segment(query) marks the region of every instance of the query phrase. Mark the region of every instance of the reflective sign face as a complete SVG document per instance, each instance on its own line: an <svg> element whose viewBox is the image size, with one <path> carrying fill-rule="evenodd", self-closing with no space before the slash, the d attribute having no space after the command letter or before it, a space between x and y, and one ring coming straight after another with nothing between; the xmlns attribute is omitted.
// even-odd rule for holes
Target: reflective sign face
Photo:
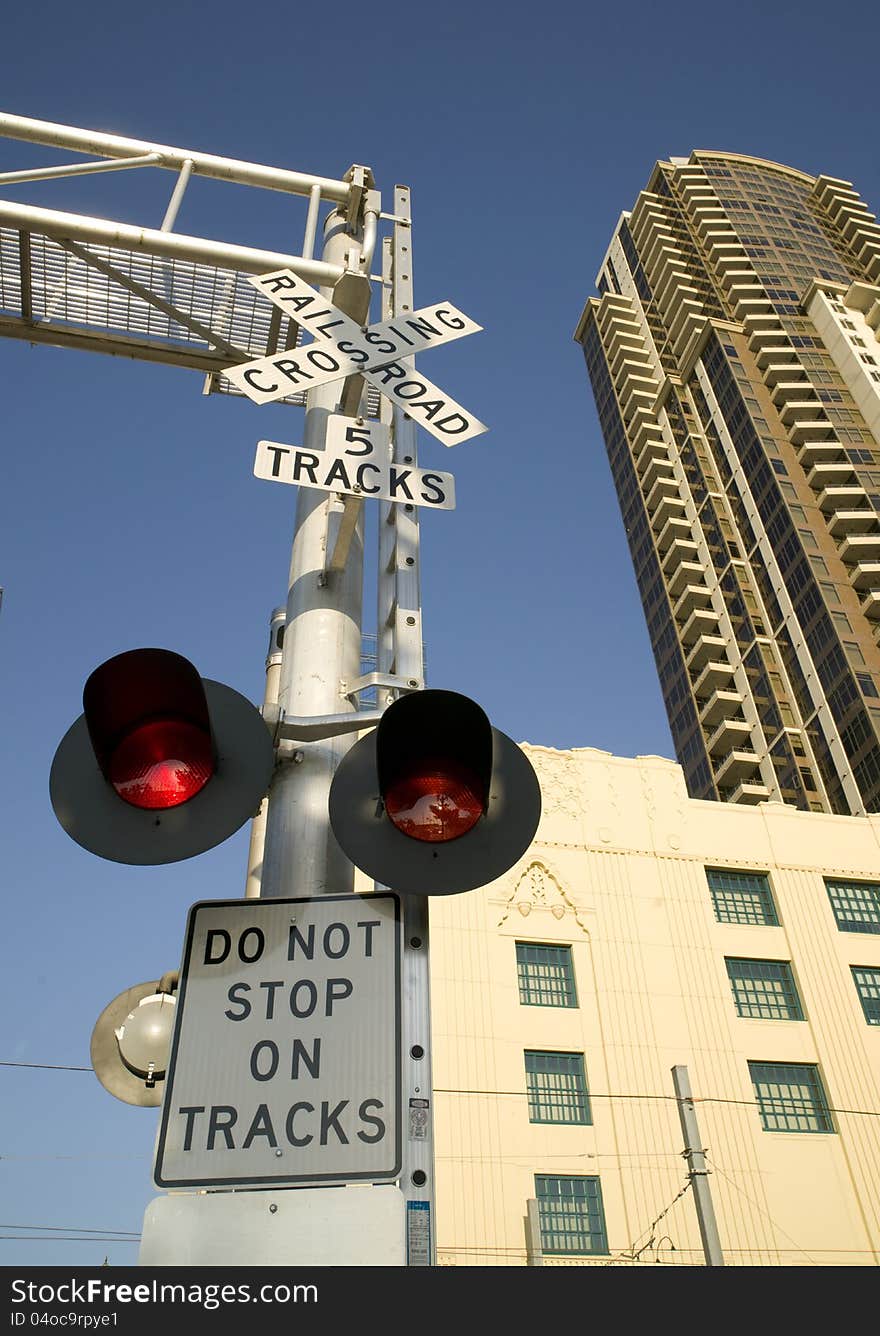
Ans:
<svg viewBox="0 0 880 1336"><path fill-rule="evenodd" d="M423 470L408 464L391 462L389 454L390 432L384 424L332 414L327 421L326 448L320 451L269 441L258 442L254 466L254 475L262 479L437 509L454 509L454 480L451 474L434 470Z"/></svg>
<svg viewBox="0 0 880 1336"><path fill-rule="evenodd" d="M363 328L290 270L280 270L248 280L313 336L315 342L228 368L223 374L255 403L263 404L346 377L359 374L411 416L420 425L449 447L487 431L486 426L406 362L415 353L480 330L480 326L446 301Z"/></svg>
<svg viewBox="0 0 880 1336"><path fill-rule="evenodd" d="M177 1005L177 1018L157 1144L154 1181L161 1188L368 1181L396 1178L401 1160L400 1027L400 901L393 893L371 896L325 896L314 899L204 902L190 910Z"/></svg>

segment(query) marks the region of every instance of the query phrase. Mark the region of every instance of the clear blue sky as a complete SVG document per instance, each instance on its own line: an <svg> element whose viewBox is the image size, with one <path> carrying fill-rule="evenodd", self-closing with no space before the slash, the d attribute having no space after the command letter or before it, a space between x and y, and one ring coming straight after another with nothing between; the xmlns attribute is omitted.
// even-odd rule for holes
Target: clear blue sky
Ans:
<svg viewBox="0 0 880 1336"><path fill-rule="evenodd" d="M633 204L656 160L702 147L743 152L852 180L873 208L880 204L876 92L880 13L874 0L839 6L751 0L720 12L705 4L480 3L284 6L153 4L139 10L95 0L83 7L14 5L4 20L2 111L336 177L354 163L369 164L386 199L398 181L413 189L415 304L449 299L483 325L485 331L431 353L428 374L492 428L453 452L423 434L420 461L455 473L459 508L425 517L422 530L424 624L431 685L466 691L517 741L672 756L671 742L614 491L574 328L618 215ZM90 1031L103 1007L124 988L177 967L189 904L243 893L247 831L200 858L164 869L129 869L91 857L63 835L50 810L46 783L56 744L79 712L84 678L105 657L139 645L167 646L259 702L269 614L285 593L295 493L251 477L256 439L299 441L301 411L201 394L201 374L1 339L3 470L0 492L0 699L3 933L1 1061L88 1067ZM30 1226L139 1232L148 1199L156 1113L115 1102L89 1072L0 1067L0 1265L134 1263L133 1243L37 1238ZM274 194L194 181L178 221L178 231L280 249L295 249L303 224L302 204ZM148 171L0 191L3 197L159 226L174 179L167 173ZM0 139L0 172L65 160L65 154Z"/></svg>

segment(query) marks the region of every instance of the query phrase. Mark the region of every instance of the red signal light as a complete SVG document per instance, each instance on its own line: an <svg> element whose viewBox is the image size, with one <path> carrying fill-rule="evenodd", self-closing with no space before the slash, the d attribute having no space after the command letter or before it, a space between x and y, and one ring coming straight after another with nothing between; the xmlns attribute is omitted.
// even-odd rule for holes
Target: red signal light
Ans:
<svg viewBox="0 0 880 1336"><path fill-rule="evenodd" d="M464 766L449 760L425 759L389 784L384 797L386 813L395 827L405 835L424 842L443 843L456 839L470 831L485 811L485 800L483 787L475 775Z"/></svg>
<svg viewBox="0 0 880 1336"><path fill-rule="evenodd" d="M152 810L175 808L186 802L203 789L214 773L214 757L210 733L183 719L153 719L137 725L119 741L107 763L107 777L115 790L123 800L135 807Z"/></svg>
<svg viewBox="0 0 880 1336"><path fill-rule="evenodd" d="M193 664L171 650L144 648L121 653L99 665L90 675L83 690L83 713L70 727L55 752L50 775L50 800L61 826L81 847L112 861L136 865L165 864L196 856L230 837L256 811L269 786L274 764L274 741L259 711L246 698L222 683L202 678Z"/></svg>

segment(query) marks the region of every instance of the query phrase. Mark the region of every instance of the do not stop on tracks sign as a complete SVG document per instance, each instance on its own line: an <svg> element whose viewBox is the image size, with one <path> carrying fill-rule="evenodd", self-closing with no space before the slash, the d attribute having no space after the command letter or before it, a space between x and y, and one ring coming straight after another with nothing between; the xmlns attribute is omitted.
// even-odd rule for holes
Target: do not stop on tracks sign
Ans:
<svg viewBox="0 0 880 1336"><path fill-rule="evenodd" d="M178 995L176 1023L156 1150L154 1181L159 1188L246 1186L388 1180L398 1176L401 1165L400 997L401 921L399 897L387 893L372 896L344 895L302 899L201 902L190 910Z"/></svg>

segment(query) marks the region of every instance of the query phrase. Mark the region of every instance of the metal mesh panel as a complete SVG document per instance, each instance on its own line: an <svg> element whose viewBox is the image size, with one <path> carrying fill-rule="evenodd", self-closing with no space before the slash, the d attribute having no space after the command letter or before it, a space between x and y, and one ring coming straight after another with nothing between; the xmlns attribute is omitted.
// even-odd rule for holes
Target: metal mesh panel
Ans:
<svg viewBox="0 0 880 1336"><path fill-rule="evenodd" d="M153 357L152 349L162 348L164 360L175 363L175 353L204 353L204 370L211 370L211 391L239 395L240 391L221 373L234 360L227 352L216 348L205 334L191 328L120 281L72 253L52 237L0 227L0 312L5 318L5 331L27 339L37 327L44 333L87 334L89 345L102 352L121 351L114 339L128 335L125 352L133 357ZM246 273L195 261L156 256L133 250L93 243L77 243L79 249L196 323L248 357L258 358L302 342L302 330L278 312L248 281ZM366 411L373 418L378 416L380 393L369 386ZM306 396L300 391L279 402L303 406ZM180 362L192 367L192 356Z"/></svg>

